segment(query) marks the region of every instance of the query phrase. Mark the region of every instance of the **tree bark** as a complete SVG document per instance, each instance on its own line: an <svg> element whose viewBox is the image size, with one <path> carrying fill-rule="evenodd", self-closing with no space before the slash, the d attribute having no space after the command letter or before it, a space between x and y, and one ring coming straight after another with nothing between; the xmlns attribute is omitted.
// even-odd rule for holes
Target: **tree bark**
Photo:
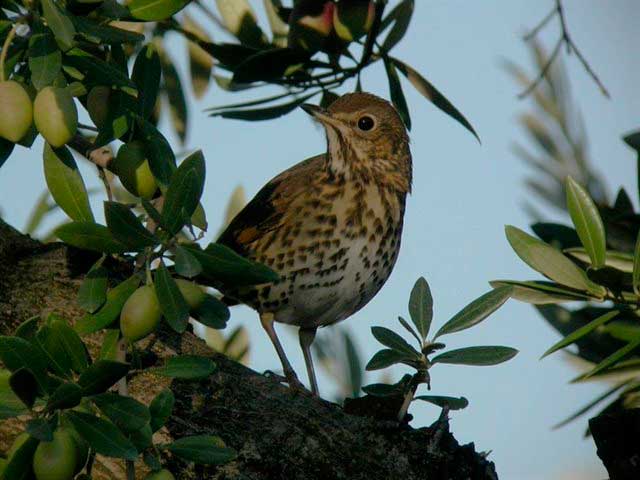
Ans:
<svg viewBox="0 0 640 480"><path fill-rule="evenodd" d="M158 334L148 359L150 365L162 363L163 359L176 353L212 356L219 367L211 377L200 381L170 381L146 371L128 377L130 395L147 404L163 388L170 386L176 398L173 415L166 427L153 436L156 443L195 434L216 434L239 453L236 459L221 467L193 466L168 455L163 459L176 477L182 479L339 479L399 478L404 479L497 479L494 464L475 451L473 444L460 446L450 432L446 415L429 427L415 429L406 424L372 417L381 411L373 399L360 400L350 405L349 414L342 406L291 390L274 379L255 372L214 352L189 331L180 336L163 328ZM44 245L18 232L0 219L0 334L10 335L23 320L54 311L73 322L83 314L75 300L83 276L96 259L95 255L58 243ZM92 478L125 478L124 461L98 456ZM0 449L6 450L26 419L11 419L0 424ZM126 275L131 267L126 262L111 261L107 266L116 277ZM85 338L94 356L100 345L100 334ZM143 478L144 472L141 462L136 462L138 478Z"/></svg>

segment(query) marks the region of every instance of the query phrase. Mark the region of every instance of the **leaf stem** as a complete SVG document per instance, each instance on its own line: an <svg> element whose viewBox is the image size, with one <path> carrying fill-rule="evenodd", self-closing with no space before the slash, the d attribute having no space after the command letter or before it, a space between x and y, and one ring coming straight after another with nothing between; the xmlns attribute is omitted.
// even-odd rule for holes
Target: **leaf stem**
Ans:
<svg viewBox="0 0 640 480"><path fill-rule="evenodd" d="M0 53L0 81L4 82L6 78L5 77L5 63L8 52L9 47L15 36L18 25L18 23L14 23L11 29L6 38L2 47L2 51Z"/></svg>

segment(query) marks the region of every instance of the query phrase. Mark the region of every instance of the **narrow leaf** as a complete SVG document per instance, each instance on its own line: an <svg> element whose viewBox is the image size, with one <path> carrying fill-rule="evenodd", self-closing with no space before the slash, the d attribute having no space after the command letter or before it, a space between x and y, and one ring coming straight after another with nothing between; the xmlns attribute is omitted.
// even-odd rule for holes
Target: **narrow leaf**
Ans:
<svg viewBox="0 0 640 480"><path fill-rule="evenodd" d="M114 238L107 227L91 222L72 222L63 225L55 229L55 235L62 241L77 248L110 254L117 253L123 253L128 251L128 247Z"/></svg>
<svg viewBox="0 0 640 480"><path fill-rule="evenodd" d="M390 349L384 349L377 352L374 355L367 364L365 368L368 371L372 371L386 368L392 365L404 362L405 361L413 359L405 353Z"/></svg>
<svg viewBox="0 0 640 480"><path fill-rule="evenodd" d="M606 243L604 226L598 210L589 193L572 178L568 176L565 183L567 206L574 225L581 241L591 259L591 263L594 268L600 268L605 265L606 255Z"/></svg>
<svg viewBox="0 0 640 480"><path fill-rule="evenodd" d="M407 130L411 130L411 121L408 107L396 69L394 64L389 57L385 56L383 58L389 84L390 97L399 114L406 126Z"/></svg>
<svg viewBox="0 0 640 480"><path fill-rule="evenodd" d="M183 356L170 357L166 362L164 366L152 369L156 374L172 378L187 379L200 379L208 376L215 370L216 365L211 359L204 357L192 355L181 355Z"/></svg>
<svg viewBox="0 0 640 480"><path fill-rule="evenodd" d="M112 423L93 415L75 411L70 411L65 413L65 417L70 421L74 428L96 453L110 457L123 458L130 460L135 460L138 455L136 448Z"/></svg>
<svg viewBox="0 0 640 480"><path fill-rule="evenodd" d="M429 331L433 316L433 301L430 289L426 280L421 276L416 282L410 294L409 307L409 311L411 319L420 334L422 341L426 340Z"/></svg>
<svg viewBox="0 0 640 480"><path fill-rule="evenodd" d="M161 428L166 422L172 413L175 402L174 395L170 389L164 389L154 398L149 406L150 416L150 422L153 433L154 432Z"/></svg>
<svg viewBox="0 0 640 480"><path fill-rule="evenodd" d="M83 180L72 154L66 147L55 149L45 142L43 155L45 176L48 188L53 198L60 208L73 220L80 222L94 222L94 217L90 207L88 196Z"/></svg>
<svg viewBox="0 0 640 480"><path fill-rule="evenodd" d="M27 422L25 430L30 436L39 440L42 442L49 442L53 440L53 431L49 422L49 421L43 418L33 418Z"/></svg>
<svg viewBox="0 0 640 480"><path fill-rule="evenodd" d="M431 403L442 408L447 407L451 410L460 410L466 408L469 404L468 400L464 397L437 396L431 395L423 395L414 397L414 400L419 400Z"/></svg>
<svg viewBox="0 0 640 480"><path fill-rule="evenodd" d="M91 399L104 415L105 415L117 426L123 431L128 432L133 432L143 428L150 420L151 416L147 407L133 398L115 393L108 392L93 396Z"/></svg>
<svg viewBox="0 0 640 480"><path fill-rule="evenodd" d="M127 6L131 14L131 16L137 19L147 21L159 21L167 19L181 10L191 1L189 0L132 0Z"/></svg>
<svg viewBox="0 0 640 480"><path fill-rule="evenodd" d="M148 119L154 109L156 102L160 84L161 72L161 68L159 56L152 43L148 43L137 55L133 68L131 77L138 89L138 112L144 119Z"/></svg>
<svg viewBox="0 0 640 480"><path fill-rule="evenodd" d="M541 359L556 351L561 349L575 342L611 320L618 315L619 311L615 310L606 313L598 317L582 327L574 331L548 349L541 357Z"/></svg>
<svg viewBox="0 0 640 480"><path fill-rule="evenodd" d="M46 410L50 412L59 409L67 409L75 407L80 403L82 396L82 389L74 383L61 383L56 389L49 398L46 405Z"/></svg>
<svg viewBox="0 0 640 480"><path fill-rule="evenodd" d="M384 327L375 326L371 328L372 333L377 340L384 345L400 353L404 354L410 358L419 359L421 354L418 352L400 336L391 330Z"/></svg>
<svg viewBox="0 0 640 480"><path fill-rule="evenodd" d="M483 295L469 304L465 307L440 328L434 337L434 339L442 335L457 332L471 327L481 322L494 312L510 298L513 289L509 286L501 286Z"/></svg>
<svg viewBox="0 0 640 480"><path fill-rule="evenodd" d="M165 318L169 324L176 332L180 333L185 332L189 316L189 308L183 296L174 280L163 263L160 263L159 267L156 269L154 279L154 286L157 298Z"/></svg>
<svg viewBox="0 0 640 480"><path fill-rule="evenodd" d="M580 377L581 381L593 376L610 368L621 362L621 361L640 347L640 335L637 338L631 341L626 345L607 357L592 369Z"/></svg>
<svg viewBox="0 0 640 480"><path fill-rule="evenodd" d="M129 364L107 360L97 360L84 371L78 379L78 384L81 388L84 396L92 395L104 392L112 386L119 380L126 375L130 368Z"/></svg>
<svg viewBox="0 0 640 480"><path fill-rule="evenodd" d="M633 264L632 280L633 290L636 295L640 295L640 230L637 237L634 251Z"/></svg>
<svg viewBox="0 0 640 480"><path fill-rule="evenodd" d="M178 245L175 249L174 267L177 274L183 277L192 278L198 275L202 272L202 267L196 258L186 249Z"/></svg>
<svg viewBox="0 0 640 480"><path fill-rule="evenodd" d="M204 157L201 151L197 151L185 159L173 175L166 193L164 205L162 213L163 223L167 228L169 233L173 235L177 233L190 219L197 207L204 188L205 174L205 164Z"/></svg>
<svg viewBox="0 0 640 480"><path fill-rule="evenodd" d="M514 357L518 352L517 350L509 347L497 346L479 346L477 347L470 347L453 350L448 351L438 355L432 359L432 364L440 363L479 366L484 366L495 365L506 361Z"/></svg>
<svg viewBox="0 0 640 480"><path fill-rule="evenodd" d="M198 464L215 465L220 465L228 462L236 457L236 452L232 449L226 447L219 437L203 435L198 436L184 437L176 440L164 447L175 455L185 460L194 462Z"/></svg>
<svg viewBox="0 0 640 480"><path fill-rule="evenodd" d="M38 384L36 379L32 372L27 368L21 368L12 373L9 379L9 384L12 390L21 401L25 405L29 408L32 408L38 392Z"/></svg>
<svg viewBox="0 0 640 480"><path fill-rule="evenodd" d="M104 304L106 300L108 283L108 272L106 268L102 267L102 258L87 273L78 291L78 303L81 308L89 313L93 313Z"/></svg>
<svg viewBox="0 0 640 480"><path fill-rule="evenodd" d="M60 9L53 0L41 0L41 4L43 9L43 13L49 27L53 32L58 43L63 51L67 51L74 46L74 41L75 29L73 24L69 17Z"/></svg>
<svg viewBox="0 0 640 480"><path fill-rule="evenodd" d="M147 230L129 208L120 203L111 201L105 201L104 206L105 218L109 229L116 240L135 250L139 250L149 246L154 246L159 243L158 239L148 230Z"/></svg>

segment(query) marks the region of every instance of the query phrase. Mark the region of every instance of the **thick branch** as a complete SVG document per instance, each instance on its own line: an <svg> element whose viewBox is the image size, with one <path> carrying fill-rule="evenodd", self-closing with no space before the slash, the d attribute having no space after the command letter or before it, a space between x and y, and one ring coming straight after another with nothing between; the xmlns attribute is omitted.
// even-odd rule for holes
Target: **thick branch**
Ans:
<svg viewBox="0 0 640 480"><path fill-rule="evenodd" d="M152 352L143 362L149 366L162 363L165 357L179 353L193 353L213 356L219 368L210 378L197 382L176 381L170 384L176 398L174 414L167 426L154 439L159 443L191 434L216 434L239 452L238 458L220 469L181 464L176 458L164 458L178 479L311 479L342 478L357 479L374 478L431 479L497 479L493 464L474 451L473 445L460 446L449 432L446 418L427 428L416 429L390 421L348 414L341 406L291 391L272 378L266 377L211 351L189 331L181 336L164 330L159 333ZM54 311L75 321L82 313L76 306L77 289L83 276L95 259L93 255L59 244L44 245L20 234L0 220L0 334L10 334L20 322L43 311ZM146 404L169 383L146 370L128 378L129 393ZM122 460L98 457L92 478L125 478L125 466ZM5 449L24 424L22 419L3 422L0 426L0 449ZM125 276L129 265L113 262L107 266L115 276ZM100 336L86 339L94 356L100 344ZM137 477L142 478L141 462L136 462ZM351 406L350 411L363 410L361 403L357 408ZM375 406L375 413L382 413L382 407Z"/></svg>

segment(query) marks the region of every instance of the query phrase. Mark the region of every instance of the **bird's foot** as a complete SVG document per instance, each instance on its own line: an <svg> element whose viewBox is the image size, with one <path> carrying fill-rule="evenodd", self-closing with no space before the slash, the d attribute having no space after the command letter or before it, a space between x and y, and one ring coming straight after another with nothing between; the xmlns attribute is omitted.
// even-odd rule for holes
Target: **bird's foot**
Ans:
<svg viewBox="0 0 640 480"><path fill-rule="evenodd" d="M285 375L281 375L270 370L264 371L264 375L269 378L273 379L279 383L284 383L288 384L289 388L295 392L307 395L313 394L298 380L297 376L294 371L289 372L285 372Z"/></svg>

